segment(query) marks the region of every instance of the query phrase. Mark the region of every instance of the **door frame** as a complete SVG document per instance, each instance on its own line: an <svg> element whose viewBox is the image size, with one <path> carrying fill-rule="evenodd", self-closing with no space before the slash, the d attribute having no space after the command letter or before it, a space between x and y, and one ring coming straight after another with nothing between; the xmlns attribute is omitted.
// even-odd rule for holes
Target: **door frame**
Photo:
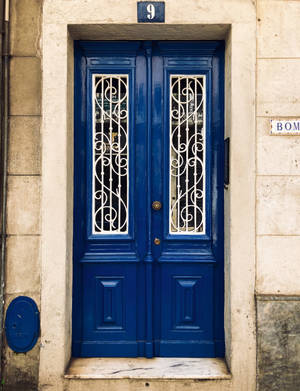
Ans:
<svg viewBox="0 0 300 391"><path fill-rule="evenodd" d="M82 2L76 9L69 8L67 3L56 0L46 0L44 4L43 25L43 69L42 150L43 155L41 188L42 192L41 301L41 340L43 347L40 352L39 385L52 383L61 389L64 383L63 376L70 359L71 349L72 270L73 156L73 39L133 39L140 34L141 29L131 17L132 25L111 23L111 12L98 2L89 8ZM229 21L227 8L220 8L216 19L214 6L208 6L205 20L199 16L197 24L191 24L190 9L182 9L181 19L185 24L179 24L173 15L164 26L143 26L143 37L171 38L184 39L225 39L225 134L231 137L231 184L225 195L225 310L226 360L233 374L233 380L229 389L241 389L246 386L255 388L255 307L254 294L255 272L255 76L256 43L255 38L256 20L254 7L241 2L232 8ZM100 16L88 31L86 21L93 20L96 14ZM115 23L121 22L113 19Z"/></svg>

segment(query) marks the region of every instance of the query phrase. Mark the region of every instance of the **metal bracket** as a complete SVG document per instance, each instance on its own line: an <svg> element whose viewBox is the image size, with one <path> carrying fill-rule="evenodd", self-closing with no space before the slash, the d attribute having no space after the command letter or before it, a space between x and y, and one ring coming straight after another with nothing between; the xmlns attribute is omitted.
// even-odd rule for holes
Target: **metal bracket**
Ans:
<svg viewBox="0 0 300 391"><path fill-rule="evenodd" d="M224 141L224 188L227 190L230 182L230 139L228 136Z"/></svg>

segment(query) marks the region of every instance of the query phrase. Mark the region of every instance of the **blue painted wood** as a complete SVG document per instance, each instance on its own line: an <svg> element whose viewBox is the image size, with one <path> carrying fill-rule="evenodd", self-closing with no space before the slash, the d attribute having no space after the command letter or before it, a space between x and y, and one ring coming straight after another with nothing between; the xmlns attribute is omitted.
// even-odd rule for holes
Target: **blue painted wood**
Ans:
<svg viewBox="0 0 300 391"><path fill-rule="evenodd" d="M82 179L80 173L86 171L86 158L85 154L86 148L86 138L83 129L86 129L86 57L79 43L74 41L74 135L74 211L76 211L73 216L74 221L73 230L73 300L72 323L73 327L72 338L72 354L79 357L81 353L80 349L82 341L82 320L83 316L82 307L82 281L80 260L84 254L85 242L85 237L86 217L85 212L86 198L85 183Z"/></svg>
<svg viewBox="0 0 300 391"><path fill-rule="evenodd" d="M137 18L139 23L161 23L165 22L165 2L155 1L156 2L146 1L141 1L137 2Z"/></svg>
<svg viewBox="0 0 300 391"><path fill-rule="evenodd" d="M224 355L224 278L223 177L224 51L223 42L88 42L75 42L75 87L74 231L73 356L146 356L212 357ZM93 73L125 73L129 74L130 94L130 198L130 226L128 235L92 235L91 230L92 105L91 98L91 81ZM207 76L207 119L206 202L207 218L206 235L184 235L180 237L168 234L169 122L169 100L168 81L171 74L202 74ZM154 200L162 201L163 208L158 211L152 210L151 205ZM153 243L156 237L162 241L158 246Z"/></svg>
<svg viewBox="0 0 300 391"><path fill-rule="evenodd" d="M113 329L124 330L124 326L123 309L124 306L122 294L123 295L124 286L123 277L118 277L114 278L108 277L96 277L96 283L95 295L96 301L95 308L96 330L111 330Z"/></svg>
<svg viewBox="0 0 300 391"><path fill-rule="evenodd" d="M145 271L146 273L146 303L145 307L146 321L146 332L145 355L148 358L153 357L153 282L153 268L152 263L153 263L152 240L152 230L151 209L146 206L147 220L147 229L148 227L147 236L147 254L145 258L146 267ZM147 194L147 206L151 205L152 195L152 159L151 155L152 143L152 42L145 41L143 45L145 52L147 68L146 75L147 73L147 187L148 191Z"/></svg>
<svg viewBox="0 0 300 391"><path fill-rule="evenodd" d="M121 264L104 264L94 263L83 266L83 280L85 283L85 288L83 291L83 306L85 314L83 320L83 335L86 342L84 352L89 355L87 348L94 342L97 342L97 350L93 347L94 355L99 355L105 357L109 357L111 353L112 347L115 343L123 344L123 353L130 356L137 356L137 332L136 328L137 310L136 300L137 296L137 272L135 264L129 264L125 266Z"/></svg>
<svg viewBox="0 0 300 391"><path fill-rule="evenodd" d="M159 350L159 356L198 357L200 350L203 357L214 356L213 314L213 275L214 271L211 265L176 263L178 264L163 264L161 268L161 289L163 293L160 298L161 302L161 334ZM189 310L193 318L188 321L184 319ZM201 344L204 348L204 352L202 352Z"/></svg>
<svg viewBox="0 0 300 391"><path fill-rule="evenodd" d="M75 102L75 153L74 166L75 170L74 213L74 274L73 349L73 356L107 356L116 355L135 356L139 354L137 341L141 338L138 334L139 324L136 320L138 307L145 307L144 301L138 300L136 275L139 270L137 265L141 260L141 253L145 252L143 239L140 235L144 229L136 230L137 214L134 209L141 208L145 209L141 185L135 188L135 181L130 182L129 207L131 211L130 218L130 227L128 235L93 235L91 230L92 188L92 106L91 98L92 78L93 73L120 73L129 75L130 102L135 102L135 94L140 92L136 89L136 63L140 43L132 42L121 44L109 43L110 51L106 42L101 45L101 57L97 51L100 46L90 42L84 43L76 41L75 46ZM129 168L131 178L136 178L136 159L135 152L140 157L138 146L142 142L135 139L135 107L131 104L129 116L130 159ZM115 315L115 321L106 322L104 331L104 321L109 319L106 309L111 296L112 311L119 311L119 316ZM98 283L102 281L119 281L115 289L102 290ZM128 302L124 303L125 296L130 303L130 307ZM122 348L116 351L116 345ZM106 301L106 308L102 305Z"/></svg>
<svg viewBox="0 0 300 391"><path fill-rule="evenodd" d="M32 349L35 345L38 339L40 327L39 316L39 311L35 302L30 297L24 296L20 296L12 300L7 309L5 323L5 332L8 345L13 351L20 353L24 353Z"/></svg>
<svg viewBox="0 0 300 391"><path fill-rule="evenodd" d="M224 71L225 67L224 50L224 43L222 42L218 47L212 63L213 65L212 94L213 98L212 113L212 136L214 143L212 162L213 194L212 199L216 204L217 208L213 208L212 225L214 228L214 234L216 238L212 243L212 248L218 262L216 263L214 277L214 324L215 346L215 353L216 357L223 357L225 354L224 331L224 310L219 310L224 307L224 214L224 195L223 191L224 181L224 137L223 133L224 125Z"/></svg>
<svg viewBox="0 0 300 391"><path fill-rule="evenodd" d="M223 66L222 59L224 49L222 43L215 42L202 45L198 43L174 42L158 43L153 52L163 56L163 64L158 72L162 72L165 85L162 99L164 106L163 150L165 154L162 167L157 165L157 169L162 172L160 181L164 184L163 197L163 204L168 205L168 153L169 149L168 128L169 119L168 114L169 101L168 92L168 79L170 74L206 74L208 83L207 96L207 157L206 166L207 184L206 191L208 195L206 207L209 215L207 223L207 235L194 237L187 235L180 239L168 233L168 211L165 207L161 224L164 228L162 252L158 259L161 265L161 270L156 274L157 282L161 292L156 295L154 307L160 310L160 317L157 313L155 322L160 323L160 327L156 327L156 340L155 355L166 356L177 356L208 357L224 355L224 330L223 307L224 293L223 256L224 252L223 243L223 169L221 161L223 157L223 93ZM173 294L168 294L171 274L178 267L183 266L185 271L192 267L189 277L204 273L204 281L209 280L208 286L213 288L206 291L206 303L202 304L205 322L203 329L206 333L211 329L212 335L201 334L192 341L182 334L174 336L172 325L168 324L171 314L167 311L172 305Z"/></svg>

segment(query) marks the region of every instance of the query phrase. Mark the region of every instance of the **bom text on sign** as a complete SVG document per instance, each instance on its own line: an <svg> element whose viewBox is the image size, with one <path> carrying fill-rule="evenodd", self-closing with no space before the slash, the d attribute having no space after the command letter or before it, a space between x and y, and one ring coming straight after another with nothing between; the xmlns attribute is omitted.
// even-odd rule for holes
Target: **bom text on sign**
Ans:
<svg viewBox="0 0 300 391"><path fill-rule="evenodd" d="M271 135L288 135L286 136L293 135L300 135L300 119L293 119L289 120L271 120Z"/></svg>

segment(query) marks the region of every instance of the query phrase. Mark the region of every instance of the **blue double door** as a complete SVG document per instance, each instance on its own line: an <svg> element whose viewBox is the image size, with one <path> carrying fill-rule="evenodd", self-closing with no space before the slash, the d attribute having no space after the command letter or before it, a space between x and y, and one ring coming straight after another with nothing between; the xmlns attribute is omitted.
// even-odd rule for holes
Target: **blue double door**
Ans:
<svg viewBox="0 0 300 391"><path fill-rule="evenodd" d="M223 42L164 42L154 41L107 42L77 41L75 45L74 224L73 313L73 356L126 357L219 357L224 355L223 217Z"/></svg>

